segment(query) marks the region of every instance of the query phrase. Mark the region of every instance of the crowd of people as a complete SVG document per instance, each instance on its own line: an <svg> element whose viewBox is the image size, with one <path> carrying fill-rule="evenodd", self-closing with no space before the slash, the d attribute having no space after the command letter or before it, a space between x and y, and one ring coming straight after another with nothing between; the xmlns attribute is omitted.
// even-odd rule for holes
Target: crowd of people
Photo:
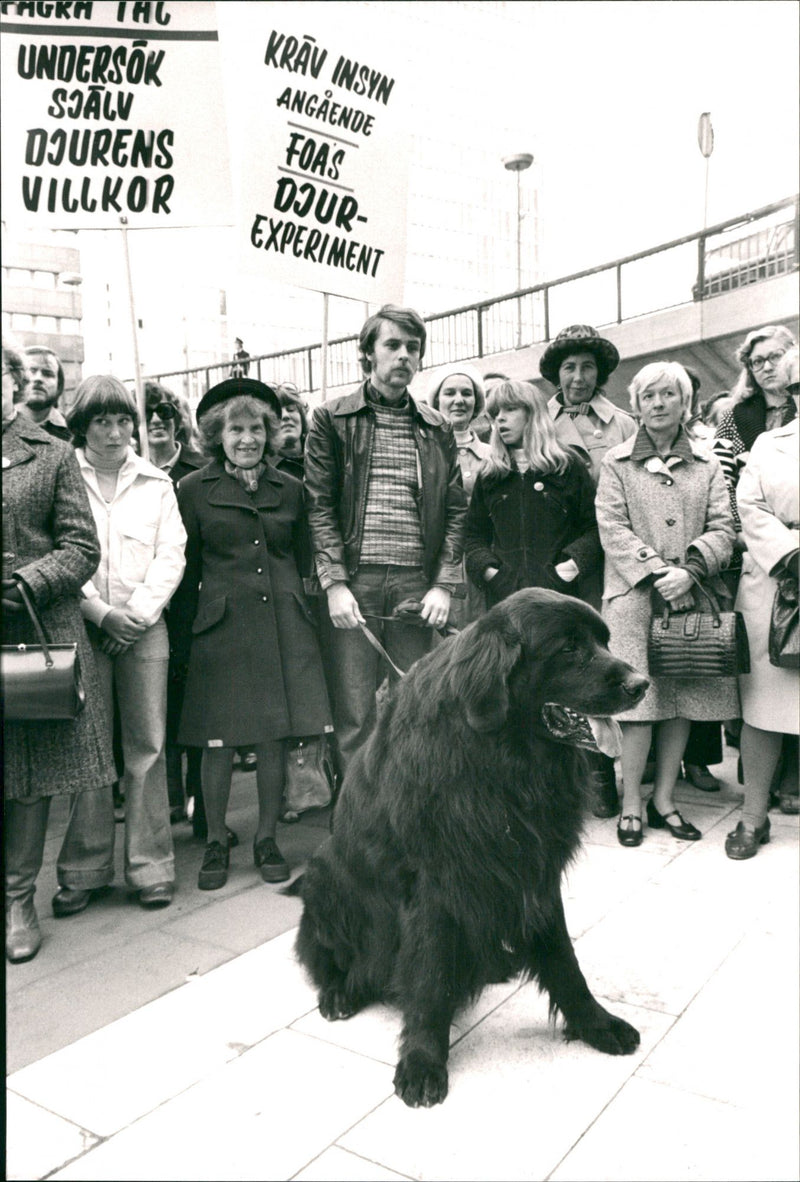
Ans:
<svg viewBox="0 0 800 1182"><path fill-rule="evenodd" d="M225 885L238 836L226 824L234 761L254 770L258 807L252 862L265 883L285 882L292 872L276 840L284 811L287 750L297 741L331 742L340 781L375 725L382 694L415 661L521 587L542 587L580 598L603 612L613 653L647 674L647 636L654 612L697 610L707 591L742 613L749 638L750 672L728 677L652 677L644 700L622 716L621 786L610 756L592 753L586 807L599 817L615 818L620 846L639 846L647 826L695 842L702 832L675 807L675 788L681 773L703 792L721 788L709 767L722 760L722 733L740 747L741 816L725 843L727 857L748 860L770 839L769 806L797 813L798 681L796 671L769 662L769 617L779 580L797 581L800 550L798 487L798 350L788 329L769 325L748 335L737 355L742 369L733 388L700 401L698 375L675 360L646 364L630 382L628 413L604 393L620 359L616 346L587 324L567 327L547 345L535 378L522 382L460 362L438 371L424 399L408 391L425 355L426 327L416 311L388 305L366 320L358 341L364 381L349 394L323 403L311 417L296 387L254 380L241 341L231 375L207 391L195 409L162 384L146 383L143 425L135 395L111 375L82 380L64 415L64 370L51 350L3 345L3 644L36 643L24 593L36 603L49 642L77 644L86 705L72 720L4 719L5 786L6 956L13 963L35 957L42 940L34 900L53 796L69 799L68 823L58 858L54 916L77 916L114 880L115 821L124 818L124 880L144 908L168 907L176 891L172 824L187 817L204 846L196 887L212 891Z"/></svg>

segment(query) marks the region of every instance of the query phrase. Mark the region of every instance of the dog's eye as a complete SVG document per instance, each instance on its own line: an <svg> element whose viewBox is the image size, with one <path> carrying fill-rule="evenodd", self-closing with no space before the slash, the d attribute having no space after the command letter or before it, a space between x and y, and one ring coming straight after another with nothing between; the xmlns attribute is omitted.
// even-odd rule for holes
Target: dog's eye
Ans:
<svg viewBox="0 0 800 1182"><path fill-rule="evenodd" d="M567 654L574 654L578 652L580 647L576 641L567 641L562 647L561 652Z"/></svg>

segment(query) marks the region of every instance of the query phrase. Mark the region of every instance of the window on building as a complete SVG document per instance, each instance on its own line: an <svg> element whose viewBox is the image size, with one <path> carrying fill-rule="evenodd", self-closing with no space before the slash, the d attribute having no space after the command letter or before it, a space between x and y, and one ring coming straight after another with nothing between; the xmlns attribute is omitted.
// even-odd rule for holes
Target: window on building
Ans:
<svg viewBox="0 0 800 1182"><path fill-rule="evenodd" d="M57 333L59 330L57 318L49 316L39 315L35 317L35 327L38 332L49 333Z"/></svg>
<svg viewBox="0 0 800 1182"><path fill-rule="evenodd" d="M80 332L80 321L74 318L62 317L60 320L60 332L67 334L74 334L78 335Z"/></svg>
<svg viewBox="0 0 800 1182"><path fill-rule="evenodd" d="M11 314L11 327L12 331L20 331L33 330L34 326L34 317L28 314L15 312Z"/></svg>
<svg viewBox="0 0 800 1182"><path fill-rule="evenodd" d="M33 286L40 289L51 290L55 289L56 283L56 276L53 272L37 270L32 272L32 276Z"/></svg>

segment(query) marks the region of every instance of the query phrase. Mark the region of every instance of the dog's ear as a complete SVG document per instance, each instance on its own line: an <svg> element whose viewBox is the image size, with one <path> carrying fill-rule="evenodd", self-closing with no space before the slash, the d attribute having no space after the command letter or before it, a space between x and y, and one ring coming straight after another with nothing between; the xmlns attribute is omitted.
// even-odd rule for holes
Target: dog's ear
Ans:
<svg viewBox="0 0 800 1182"><path fill-rule="evenodd" d="M448 679L451 692L464 708L469 726L480 733L497 730L505 723L509 705L508 678L521 654L521 646L517 638L497 626L485 627L482 620L477 626L467 629L454 643Z"/></svg>

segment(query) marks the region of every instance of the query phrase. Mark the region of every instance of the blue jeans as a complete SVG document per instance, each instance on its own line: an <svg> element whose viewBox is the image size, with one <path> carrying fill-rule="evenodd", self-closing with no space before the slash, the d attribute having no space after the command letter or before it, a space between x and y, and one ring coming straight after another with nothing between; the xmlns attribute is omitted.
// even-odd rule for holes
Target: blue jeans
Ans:
<svg viewBox="0 0 800 1182"><path fill-rule="evenodd" d="M130 649L112 658L93 645L98 673L109 716L113 717L112 688L116 687L120 719L124 767L121 788L125 796L125 881L136 890L175 879L173 844L170 825L165 754L167 672L170 647L163 618L145 632ZM84 792L72 798L70 819L57 866L59 885L76 889L91 889L113 882L115 826L111 786L101 790Z"/></svg>
<svg viewBox="0 0 800 1182"><path fill-rule="evenodd" d="M387 673L393 681L396 676L366 640L360 629L340 629L332 627L326 613L325 648L330 667L330 686L335 731L343 774L357 750L364 744L374 728L377 716L376 691ZM394 608L405 599L421 600L431 586L420 568L379 565L367 565L359 568L349 582L349 586L371 631L380 641L394 663L404 672L418 659L430 650L434 634L431 628L380 620L373 617L391 615Z"/></svg>

